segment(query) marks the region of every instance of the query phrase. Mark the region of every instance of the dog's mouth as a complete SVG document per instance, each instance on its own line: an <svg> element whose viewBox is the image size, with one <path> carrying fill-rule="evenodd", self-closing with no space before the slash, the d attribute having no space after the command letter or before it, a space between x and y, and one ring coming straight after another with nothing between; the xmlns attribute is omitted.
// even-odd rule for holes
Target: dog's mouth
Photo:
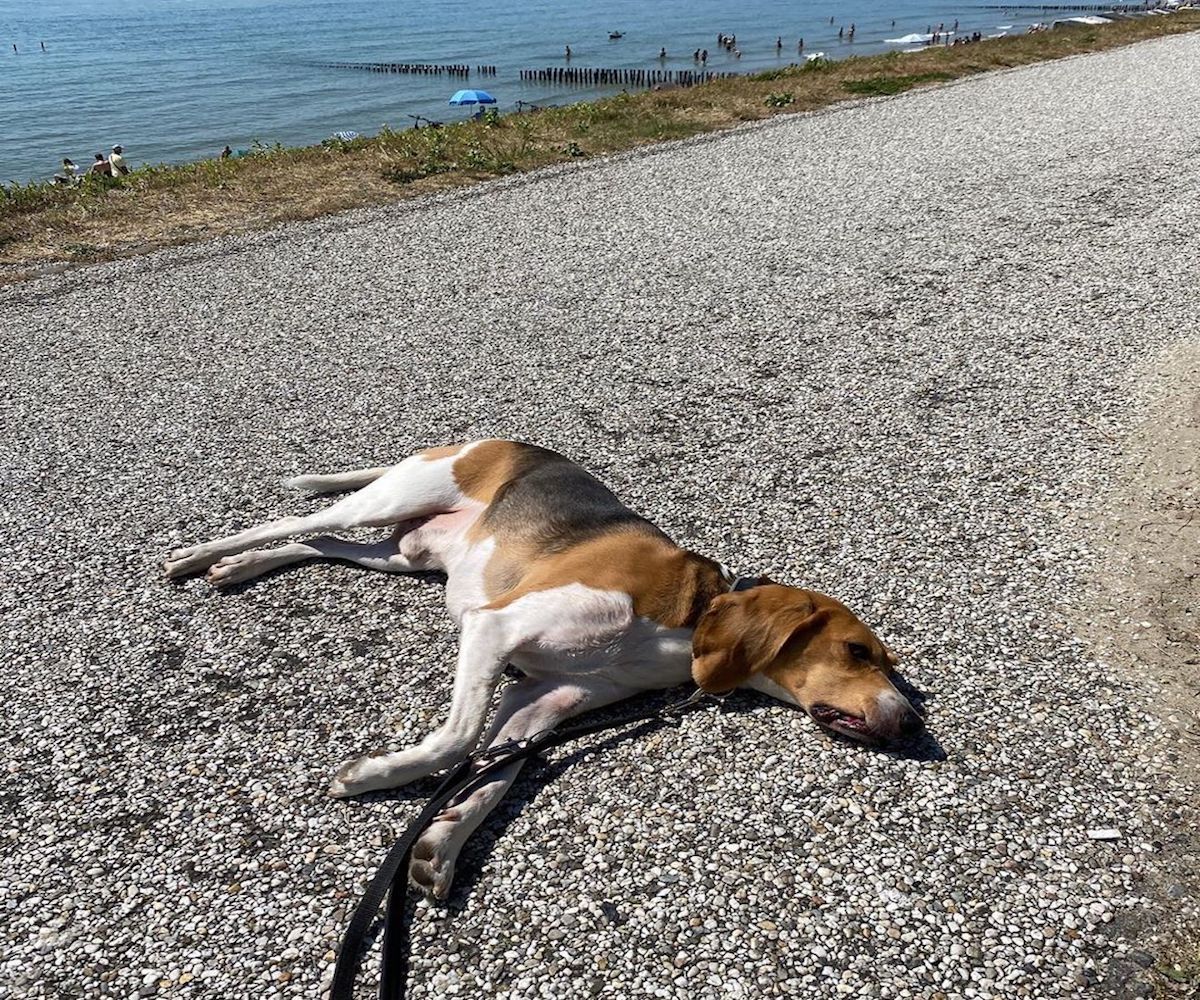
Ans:
<svg viewBox="0 0 1200 1000"><path fill-rule="evenodd" d="M872 741L876 738L866 718L846 712L828 704L820 703L809 708L810 716L822 726L860 740Z"/></svg>

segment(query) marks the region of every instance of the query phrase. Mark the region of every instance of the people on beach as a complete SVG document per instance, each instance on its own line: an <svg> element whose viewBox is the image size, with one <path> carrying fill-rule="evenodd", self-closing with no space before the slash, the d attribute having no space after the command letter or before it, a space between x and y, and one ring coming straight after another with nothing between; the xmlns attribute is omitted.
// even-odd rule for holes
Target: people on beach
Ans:
<svg viewBox="0 0 1200 1000"><path fill-rule="evenodd" d="M700 58L702 65L706 65L708 57L708 49L702 49Z"/></svg>
<svg viewBox="0 0 1200 1000"><path fill-rule="evenodd" d="M112 176L112 168L102 153L98 152L94 154L94 160L87 172L89 175L106 176Z"/></svg>
<svg viewBox="0 0 1200 1000"><path fill-rule="evenodd" d="M233 157L233 151L230 145L227 144L222 151L220 155L220 159L224 160Z"/></svg>
<svg viewBox="0 0 1200 1000"><path fill-rule="evenodd" d="M855 23L852 23L849 29L848 36L848 40L853 41L855 35L856 29Z"/></svg>
<svg viewBox="0 0 1200 1000"><path fill-rule="evenodd" d="M118 145L112 146L110 155L108 159L111 176L122 176L127 175L130 171L124 159L122 146Z"/></svg>
<svg viewBox="0 0 1200 1000"><path fill-rule="evenodd" d="M81 172L79 167L68 157L64 157L62 161L62 170L61 174L55 174L53 178L53 183L61 185L74 185L79 183L81 179Z"/></svg>

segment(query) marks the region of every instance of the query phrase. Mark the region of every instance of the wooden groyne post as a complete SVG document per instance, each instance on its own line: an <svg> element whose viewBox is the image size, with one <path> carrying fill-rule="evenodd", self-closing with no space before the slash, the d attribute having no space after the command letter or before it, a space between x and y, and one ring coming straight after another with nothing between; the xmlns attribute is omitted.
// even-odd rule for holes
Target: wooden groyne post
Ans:
<svg viewBox="0 0 1200 1000"><path fill-rule="evenodd" d="M559 67L520 69L520 80L529 82L594 86L625 86L648 87L663 84L682 86L692 86L720 78L733 77L740 74L715 72L704 70L679 70L623 68Z"/></svg>

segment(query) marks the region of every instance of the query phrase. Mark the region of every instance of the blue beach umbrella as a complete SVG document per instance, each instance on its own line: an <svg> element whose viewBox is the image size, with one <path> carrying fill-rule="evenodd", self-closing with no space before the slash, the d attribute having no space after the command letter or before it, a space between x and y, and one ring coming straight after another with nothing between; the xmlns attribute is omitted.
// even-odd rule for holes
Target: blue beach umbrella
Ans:
<svg viewBox="0 0 1200 1000"><path fill-rule="evenodd" d="M450 106L459 106L481 104L494 104L498 102L487 91L466 89L457 91L449 100Z"/></svg>

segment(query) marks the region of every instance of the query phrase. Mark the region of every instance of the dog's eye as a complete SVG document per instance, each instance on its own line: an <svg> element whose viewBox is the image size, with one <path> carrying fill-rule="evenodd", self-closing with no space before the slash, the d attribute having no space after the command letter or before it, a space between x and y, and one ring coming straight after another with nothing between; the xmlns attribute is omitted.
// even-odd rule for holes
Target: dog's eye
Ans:
<svg viewBox="0 0 1200 1000"><path fill-rule="evenodd" d="M867 662L871 662L871 651L866 645L859 643L848 643L848 651L853 658L860 661Z"/></svg>

